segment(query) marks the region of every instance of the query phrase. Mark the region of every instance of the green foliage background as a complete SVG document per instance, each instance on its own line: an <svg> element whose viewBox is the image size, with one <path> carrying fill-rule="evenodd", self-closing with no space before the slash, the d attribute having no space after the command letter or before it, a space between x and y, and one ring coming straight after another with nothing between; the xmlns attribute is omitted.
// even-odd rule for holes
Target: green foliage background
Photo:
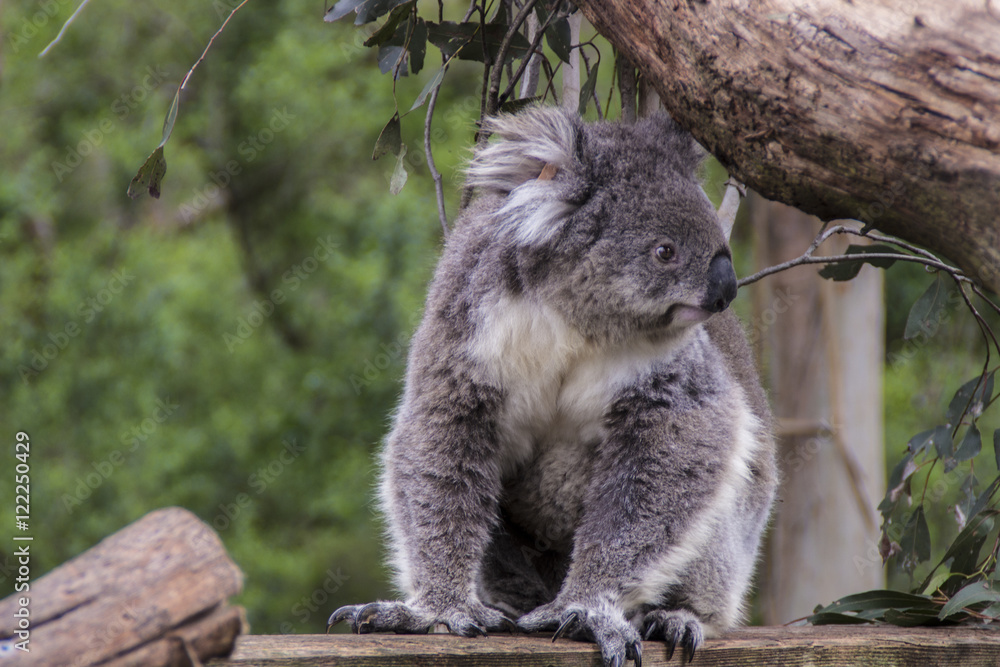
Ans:
<svg viewBox="0 0 1000 667"><path fill-rule="evenodd" d="M363 35L348 24L323 24L320 6L310 2L251 3L237 14L189 83L166 154L168 169L161 199L128 200L125 188L158 139L175 87L235 2L103 2L90 4L47 57L37 56L76 7L75 1L6 5L0 24L4 36L0 94L0 422L12 470L14 434L21 429L31 435L33 576L37 577L155 508L180 504L214 526L247 577L243 596L254 633L319 632L336 606L390 595L372 502L376 450L400 387L407 338L415 324L441 239L432 186L422 159L422 111L402 119L411 179L398 197L388 194L391 158L372 163L370 150L393 109L391 81L377 74L375 54L362 46ZM948 330L887 371L887 427L890 466L909 437L928 425L927 410L943 410L955 388L977 372L976 341L970 319L957 312ZM473 63L453 66L439 100L434 148L453 215L459 190L456 169L468 151L479 107L479 71ZM928 283L922 272L894 268L889 280L889 349L898 346L906 311ZM12 475L0 477L0 532L14 534ZM435 69L399 81L396 92L405 110ZM0 541L0 596L13 591L11 541ZM950 530L944 503L933 530Z"/></svg>

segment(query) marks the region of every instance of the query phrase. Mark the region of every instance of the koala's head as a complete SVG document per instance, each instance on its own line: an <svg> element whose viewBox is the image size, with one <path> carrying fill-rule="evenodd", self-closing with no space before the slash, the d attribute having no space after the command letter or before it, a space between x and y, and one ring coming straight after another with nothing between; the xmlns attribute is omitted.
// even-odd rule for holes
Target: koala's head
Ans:
<svg viewBox="0 0 1000 667"><path fill-rule="evenodd" d="M505 248L506 273L517 275L512 287L545 300L583 333L598 339L623 339L642 333L655 337L672 335L725 309L736 295L736 281L728 244L715 212L694 174L704 154L691 137L664 114L629 125L607 123L587 124L560 109L536 107L517 115L497 117L488 124L496 139L478 150L467 171L470 185L499 196L493 223Z"/></svg>

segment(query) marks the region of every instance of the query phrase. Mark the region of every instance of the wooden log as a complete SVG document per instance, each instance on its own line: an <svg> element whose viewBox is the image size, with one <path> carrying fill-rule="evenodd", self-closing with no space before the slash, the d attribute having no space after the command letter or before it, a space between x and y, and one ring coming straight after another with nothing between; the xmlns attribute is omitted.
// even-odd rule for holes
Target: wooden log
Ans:
<svg viewBox="0 0 1000 667"><path fill-rule="evenodd" d="M241 608L227 607L227 599L242 589L242 573L229 557L215 532L190 512L180 508L168 508L152 512L34 582L27 594L19 593L0 601L0 639L15 636L14 615L20 597L29 597L30 627L29 653L9 649L1 662L5 665L143 665L147 666L188 665L212 656L227 655L245 624Z"/></svg>
<svg viewBox="0 0 1000 667"><path fill-rule="evenodd" d="M1000 631L993 627L925 628L823 626L746 628L707 642L695 657L695 663L704 667L730 667L768 665L824 667L843 667L851 665L877 665L884 667L923 665L961 665L965 667L996 667L1000 658ZM553 642L548 637L498 635L470 639L449 635L282 635L242 636L229 659L210 660L208 667L272 667L290 665L305 667L336 666L367 667L447 666L454 667L516 666L521 667L600 667L600 653L594 644L564 640ZM643 667L680 664L679 652L668 662L663 642L643 642Z"/></svg>

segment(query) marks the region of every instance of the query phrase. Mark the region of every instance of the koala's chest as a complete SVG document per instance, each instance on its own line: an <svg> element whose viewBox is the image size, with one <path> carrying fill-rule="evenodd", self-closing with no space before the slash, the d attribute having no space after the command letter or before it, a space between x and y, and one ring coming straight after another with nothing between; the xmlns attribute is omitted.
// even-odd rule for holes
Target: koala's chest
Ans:
<svg viewBox="0 0 1000 667"><path fill-rule="evenodd" d="M651 364L672 353L669 346L633 345L608 349L589 342L549 308L518 299L503 299L483 314L480 327L472 348L472 354L480 363L489 381L502 388L504 402L497 419L497 437L503 474L509 476L530 462L543 467L552 458L552 466L560 468L568 464L580 468L590 449L605 437L604 416L608 407L622 389L648 370Z"/></svg>

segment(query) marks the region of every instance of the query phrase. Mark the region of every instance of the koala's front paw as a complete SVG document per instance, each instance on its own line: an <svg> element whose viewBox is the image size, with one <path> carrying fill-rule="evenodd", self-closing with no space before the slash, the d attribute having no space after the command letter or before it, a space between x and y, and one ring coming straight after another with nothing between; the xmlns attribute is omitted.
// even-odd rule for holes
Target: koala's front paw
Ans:
<svg viewBox="0 0 1000 667"><path fill-rule="evenodd" d="M704 633L700 620L692 613L684 609L670 610L657 609L646 614L643 623L643 635L645 639L662 640L667 643L667 660L670 660L676 647L680 645L682 652L681 663L692 661L696 650L702 645L704 638Z"/></svg>
<svg viewBox="0 0 1000 667"><path fill-rule="evenodd" d="M455 605L438 612L430 611L420 604L411 605L396 601L381 601L363 605L348 605L337 610L329 617L328 628L342 621L348 621L354 634L363 634L381 632L394 632L400 634L425 634L436 624L445 624L452 633L467 637L486 635L488 631L516 631L515 623L499 611L478 603Z"/></svg>
<svg viewBox="0 0 1000 667"><path fill-rule="evenodd" d="M539 608L520 618L517 625L527 633L555 629L554 640L564 636L583 641L591 641L598 644L606 667L621 667L627 659L634 660L636 667L641 667L642 646L640 636L618 608L610 604L592 604L580 603L562 604L554 602Z"/></svg>

